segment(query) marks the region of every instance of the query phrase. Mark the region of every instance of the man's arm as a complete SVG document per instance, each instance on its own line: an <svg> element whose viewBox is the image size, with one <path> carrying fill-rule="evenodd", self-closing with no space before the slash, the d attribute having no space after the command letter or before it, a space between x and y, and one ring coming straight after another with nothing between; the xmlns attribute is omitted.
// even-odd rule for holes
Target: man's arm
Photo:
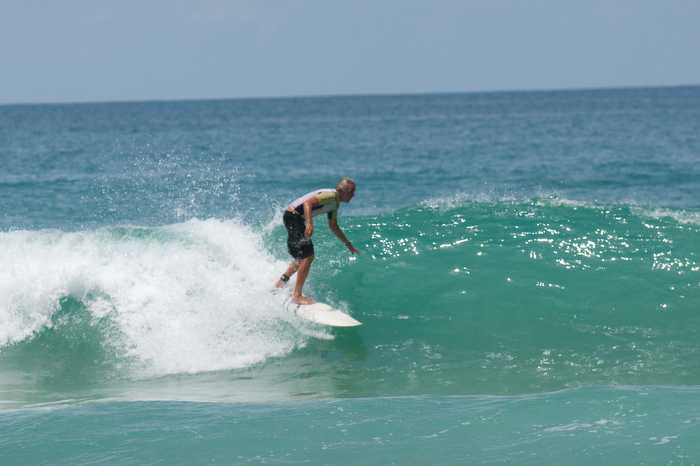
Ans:
<svg viewBox="0 0 700 466"><path fill-rule="evenodd" d="M314 229L313 220L313 216L312 212L314 206L319 204L319 200L315 195L309 199L303 204L305 224L305 235L307 238L311 238Z"/></svg>
<svg viewBox="0 0 700 466"><path fill-rule="evenodd" d="M339 226L335 217L333 217L328 219L329 227L340 241L346 246L351 253L355 254L360 253L352 244L347 238L344 233Z"/></svg>

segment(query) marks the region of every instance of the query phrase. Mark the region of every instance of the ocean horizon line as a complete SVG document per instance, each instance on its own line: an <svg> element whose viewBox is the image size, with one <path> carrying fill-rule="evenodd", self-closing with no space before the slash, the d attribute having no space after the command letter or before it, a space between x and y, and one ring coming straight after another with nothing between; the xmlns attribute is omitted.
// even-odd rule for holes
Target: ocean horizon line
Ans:
<svg viewBox="0 0 700 466"><path fill-rule="evenodd" d="M211 102L244 101L293 100L360 98L374 97L381 98L462 95L476 95L546 93L592 92L652 90L657 89L662 90L667 89L700 88L700 83L687 83L685 84L637 85L613 86L591 86L552 88L494 89L490 90L475 90L395 92L341 93L257 96L211 97L134 99L96 100L72 101L0 102L0 107L86 105L131 104L178 103Z"/></svg>

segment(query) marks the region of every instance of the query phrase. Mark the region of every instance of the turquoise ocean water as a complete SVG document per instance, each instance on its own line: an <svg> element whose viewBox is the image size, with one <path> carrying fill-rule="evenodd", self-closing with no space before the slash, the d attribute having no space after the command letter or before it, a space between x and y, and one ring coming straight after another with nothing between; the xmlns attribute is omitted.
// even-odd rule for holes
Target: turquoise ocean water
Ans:
<svg viewBox="0 0 700 466"><path fill-rule="evenodd" d="M700 87L647 89L53 105L0 106L0 465L150 464L563 465L700 465ZM343 174L357 179L357 196L341 209L340 224L363 254L353 259L322 223L314 234L317 256L307 290L315 297L345 310L365 324L359 328L334 330L312 326L287 313L270 287L287 262L281 208L292 199L313 189L332 186Z"/></svg>

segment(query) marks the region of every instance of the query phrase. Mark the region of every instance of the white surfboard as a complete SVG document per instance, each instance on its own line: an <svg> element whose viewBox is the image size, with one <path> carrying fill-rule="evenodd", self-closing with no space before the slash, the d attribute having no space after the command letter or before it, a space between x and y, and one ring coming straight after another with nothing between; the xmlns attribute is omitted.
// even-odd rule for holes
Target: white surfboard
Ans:
<svg viewBox="0 0 700 466"><path fill-rule="evenodd" d="M349 315L324 303L317 303L306 305L298 305L290 300L287 304L287 308L303 319L319 324L336 327L351 327L363 324Z"/></svg>

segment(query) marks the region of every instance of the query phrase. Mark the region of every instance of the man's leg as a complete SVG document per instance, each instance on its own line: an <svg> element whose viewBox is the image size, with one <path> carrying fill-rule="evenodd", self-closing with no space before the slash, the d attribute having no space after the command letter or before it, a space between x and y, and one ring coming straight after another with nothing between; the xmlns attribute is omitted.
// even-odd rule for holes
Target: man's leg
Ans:
<svg viewBox="0 0 700 466"><path fill-rule="evenodd" d="M297 271L299 267L299 263L296 259L290 263L288 268L281 278L276 282L276 288L281 288L285 286L287 282Z"/></svg>
<svg viewBox="0 0 700 466"><path fill-rule="evenodd" d="M311 304L315 302L313 299L303 296L302 291L304 284L309 273L314 256L309 256L299 261L298 273L295 288L292 294L292 300L298 304Z"/></svg>

